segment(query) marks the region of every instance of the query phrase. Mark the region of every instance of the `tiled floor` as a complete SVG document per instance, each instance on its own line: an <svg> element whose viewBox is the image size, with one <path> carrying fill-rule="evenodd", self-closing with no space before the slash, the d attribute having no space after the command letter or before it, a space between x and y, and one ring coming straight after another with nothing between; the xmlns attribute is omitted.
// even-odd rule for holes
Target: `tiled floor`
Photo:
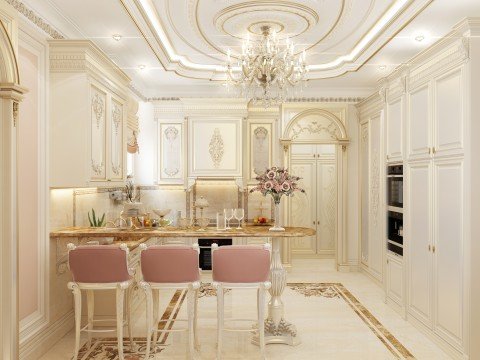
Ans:
<svg viewBox="0 0 480 360"><path fill-rule="evenodd" d="M301 341L300 345L293 347L282 345L267 345L267 359L384 359L407 358L403 355L410 353L416 359L434 360L449 359L447 355L413 326L401 318L397 313L384 303L384 291L363 273L341 273L334 271L333 261L303 259L294 261L293 268L287 278L289 283L341 283L348 293L357 300L359 308L365 307L364 312L379 322L367 320L341 296L321 296L296 290L291 286L286 289L284 298L287 319L295 324ZM199 339L201 346L197 359L214 359L216 338L216 300L214 296L202 296L199 301ZM249 333L225 333L224 342L224 359L247 359L258 358L258 347L252 345ZM244 290L229 293L226 297L226 316L255 318L255 292ZM154 359L185 359L185 334L175 333L166 340L166 346ZM73 333L71 332L62 339L46 354L40 359L44 360L71 359L73 347ZM142 305L135 314L134 337L142 337L145 333L145 311ZM394 340L390 342L382 340L382 331L393 335ZM162 300L165 306L173 298L172 293L163 295ZM185 306L181 307L178 317L185 318ZM210 282L209 274L203 274L203 281ZM99 359L108 357L87 357L89 359Z"/></svg>

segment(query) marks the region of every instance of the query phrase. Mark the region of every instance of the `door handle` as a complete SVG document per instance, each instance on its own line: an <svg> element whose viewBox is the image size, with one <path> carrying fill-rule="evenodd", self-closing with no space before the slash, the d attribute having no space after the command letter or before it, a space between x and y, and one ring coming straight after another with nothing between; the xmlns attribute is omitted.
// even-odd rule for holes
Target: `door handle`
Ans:
<svg viewBox="0 0 480 360"><path fill-rule="evenodd" d="M434 244L432 247L432 251L434 254L436 249Z"/></svg>
<svg viewBox="0 0 480 360"><path fill-rule="evenodd" d="M428 251L431 251L431 245L429 243L428 247Z"/></svg>

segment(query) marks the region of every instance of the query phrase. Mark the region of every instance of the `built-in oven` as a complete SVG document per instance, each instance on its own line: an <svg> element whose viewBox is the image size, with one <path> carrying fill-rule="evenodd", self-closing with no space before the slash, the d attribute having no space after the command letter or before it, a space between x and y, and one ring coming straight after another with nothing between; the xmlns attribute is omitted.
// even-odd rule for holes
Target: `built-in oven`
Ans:
<svg viewBox="0 0 480 360"><path fill-rule="evenodd" d="M391 211L388 211L387 222L387 250L399 256L403 256L403 213Z"/></svg>
<svg viewBox="0 0 480 360"><path fill-rule="evenodd" d="M403 165L389 165L387 168L387 204L392 207L403 208Z"/></svg>
<svg viewBox="0 0 480 360"><path fill-rule="evenodd" d="M199 238L198 242L200 250L199 261L199 265L202 270L212 270L212 259L211 248L212 244L216 243L220 246L232 245L232 238Z"/></svg>

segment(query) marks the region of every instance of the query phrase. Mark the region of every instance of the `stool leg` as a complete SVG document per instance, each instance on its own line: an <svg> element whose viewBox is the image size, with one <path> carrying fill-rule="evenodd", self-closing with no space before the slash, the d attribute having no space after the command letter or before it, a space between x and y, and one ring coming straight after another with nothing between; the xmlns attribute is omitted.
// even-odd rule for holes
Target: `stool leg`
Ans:
<svg viewBox="0 0 480 360"><path fill-rule="evenodd" d="M198 339L198 329L197 325L198 321L198 303L199 289L196 289L194 294L195 298L194 311L194 337L195 347L198 351L200 347Z"/></svg>
<svg viewBox="0 0 480 360"><path fill-rule="evenodd" d="M87 297L87 303L88 323L88 347L91 348L92 338L92 334L91 330L93 330L94 307L94 294L93 290L88 290L86 291Z"/></svg>
<svg viewBox="0 0 480 360"><path fill-rule="evenodd" d="M153 336L153 347L155 350L157 342L159 338L158 326L161 319L160 303L159 298L160 300L160 290L153 290L152 294L153 308L153 322L152 326ZM164 326L166 325L161 325Z"/></svg>
<svg viewBox="0 0 480 360"><path fill-rule="evenodd" d="M116 290L116 308L117 330L117 334L118 352L119 360L124 360L123 347L123 328L124 324L123 320L124 314L123 315L124 307L124 290L119 285Z"/></svg>
<svg viewBox="0 0 480 360"><path fill-rule="evenodd" d="M74 296L75 319L75 339L74 354L74 358L72 358L76 360L78 358L78 354L80 345L80 339L81 317L81 311L82 307L81 302L81 294L80 290L76 284L73 284L71 288Z"/></svg>
<svg viewBox="0 0 480 360"><path fill-rule="evenodd" d="M130 349L132 353L135 351L133 338L132 335L132 330L131 313L132 297L133 289L133 285L132 285L127 289L126 294L126 312L128 329L128 333L130 341Z"/></svg>
<svg viewBox="0 0 480 360"><path fill-rule="evenodd" d="M154 326L152 325L153 319L153 310L152 291L149 285L145 283L141 284L141 285L145 292L146 298L146 322L147 332L146 337L147 341L145 355L145 359L149 358L151 343L152 327Z"/></svg>
<svg viewBox="0 0 480 360"><path fill-rule="evenodd" d="M224 290L222 286L223 285L219 285L217 289L217 360L221 360L222 350L222 339L224 323Z"/></svg>
<svg viewBox="0 0 480 360"><path fill-rule="evenodd" d="M259 341L259 345L260 349L261 359L265 359L265 333L264 329L265 305L265 288L263 284L259 287L258 294L258 298L257 296L258 302L257 304L258 308L258 321Z"/></svg>
<svg viewBox="0 0 480 360"><path fill-rule="evenodd" d="M187 299L188 327L188 356L187 354L188 359L193 359L194 353L194 328L195 306L195 301L194 297L196 292L190 287L187 291Z"/></svg>

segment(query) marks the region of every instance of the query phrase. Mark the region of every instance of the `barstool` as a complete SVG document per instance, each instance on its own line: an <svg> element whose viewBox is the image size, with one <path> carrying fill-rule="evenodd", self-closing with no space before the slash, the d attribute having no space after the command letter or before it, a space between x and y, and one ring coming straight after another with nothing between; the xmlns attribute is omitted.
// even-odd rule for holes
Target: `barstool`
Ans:
<svg viewBox="0 0 480 360"><path fill-rule="evenodd" d="M197 344L196 330L197 320L197 303L200 284L199 255L199 247L197 243L192 246L180 245L156 245L148 247L144 244L141 244L141 255L140 257L143 279L139 284L144 289L146 296L147 316L147 342L146 346L145 359L148 359L150 353L151 337L153 332L153 346L155 349L157 338L157 333L168 332L188 331L188 357L193 358L196 344ZM158 329L158 323L163 322L167 322L169 320L162 320L159 309L159 298L161 289L187 289L187 299L188 327L181 329ZM174 321L186 321L181 318ZM152 290L157 291L153 297ZM152 323L155 318L155 324Z"/></svg>
<svg viewBox="0 0 480 360"><path fill-rule="evenodd" d="M213 285L217 290L217 359L221 359L222 345L222 335L223 331L253 331L249 329L236 329L224 327L224 289L253 288L257 290L258 335L261 357L265 358L264 318L265 304L265 291L270 288L271 284L268 280L270 269L270 256L271 248L270 244L258 245L249 245L245 246L239 245L217 247L217 244L212 244L212 269ZM227 319L231 321L244 319Z"/></svg>
<svg viewBox="0 0 480 360"><path fill-rule="evenodd" d="M76 246L71 243L67 245L68 251L69 267L72 274L73 281L68 283L68 288L73 291L74 299L75 321L75 338L74 359L77 359L80 345L80 335L82 331L87 332L88 336L88 346L91 347L92 332L117 332L118 351L119 359L124 360L123 347L123 327L128 325L131 350L135 350L131 330L130 301L131 292L130 291L133 280L134 271L128 267L128 249L126 245L114 246L104 245ZM98 320L94 319L94 290L116 290L116 319L104 319ZM86 290L88 319L87 324L81 329L81 321L82 301L81 290ZM94 329L94 322L106 322L116 320L116 329ZM124 303L125 291L127 296L126 307L127 319L124 321Z"/></svg>

